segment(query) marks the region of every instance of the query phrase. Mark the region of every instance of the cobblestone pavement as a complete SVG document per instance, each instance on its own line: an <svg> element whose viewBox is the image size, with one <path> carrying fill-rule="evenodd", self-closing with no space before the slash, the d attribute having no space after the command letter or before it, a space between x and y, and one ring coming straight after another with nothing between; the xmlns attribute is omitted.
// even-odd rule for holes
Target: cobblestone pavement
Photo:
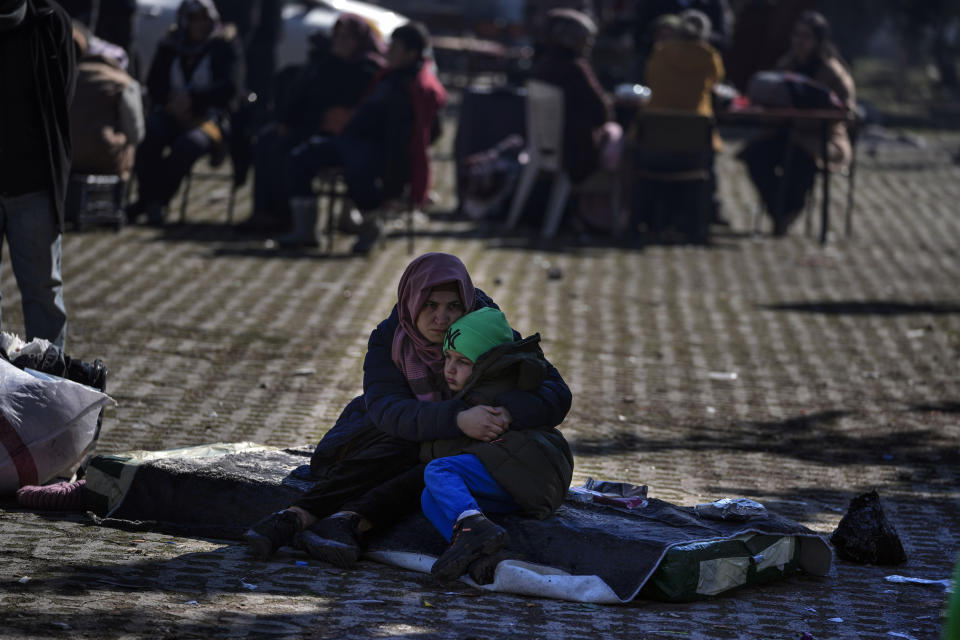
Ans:
<svg viewBox="0 0 960 640"><path fill-rule="evenodd" d="M576 400L564 428L576 457L576 485L589 476L648 484L652 496L687 505L725 496L748 496L828 536L855 494L876 487L902 538L910 562L892 569L837 562L827 578L802 576L696 603L673 605L644 601L605 607L476 592L463 585L440 589L426 576L365 561L349 573L289 554L266 563L251 559L238 544L95 527L82 517L0 510L0 637L55 637L580 638L795 638L805 631L817 638L937 638L941 622L943 588L885 582L889 574L941 579L949 576L960 538L960 168L948 158L958 139L933 135L926 150L889 150L861 158L854 237L837 232L825 250L797 230L782 241L747 234L755 198L729 151L720 158L720 185L734 231L719 235L714 248L652 247L641 251L599 246L539 251L478 235L469 224L439 216L417 237L417 249L457 253L521 332L542 332L545 351L571 385ZM70 317L68 353L87 360L102 358L111 370L109 389L119 406L106 412L100 452L166 448L218 441L252 441L281 446L315 442L359 388L366 335L394 303L397 278L409 259L404 242L395 238L368 259L345 257L349 239L340 239L334 256L277 253L225 232L218 184L195 192L187 226L74 233L65 238L64 268ZM4 329L22 332L18 294L7 267L2 284ZM834 212L841 212L843 181L836 180ZM549 267L560 267L563 278L548 278ZM440 184L449 184L449 169L441 167ZM242 191L240 219L250 199Z"/></svg>

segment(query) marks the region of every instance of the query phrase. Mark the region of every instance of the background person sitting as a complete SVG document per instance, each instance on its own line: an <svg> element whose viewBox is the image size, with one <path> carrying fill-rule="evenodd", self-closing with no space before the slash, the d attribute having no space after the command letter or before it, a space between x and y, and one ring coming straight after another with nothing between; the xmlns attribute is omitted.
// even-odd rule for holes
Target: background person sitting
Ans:
<svg viewBox="0 0 960 640"><path fill-rule="evenodd" d="M831 130L828 145L828 158L824 159L821 153L820 124L799 125L750 142L740 153L768 212L773 216L774 236L786 235L790 225L799 215L813 186L817 168L826 162L831 170L839 171L848 165L852 156L852 148L844 122L835 122ZM779 69L799 73L822 85L834 93L848 111L856 109L854 81L830 38L829 24L824 16L814 11L807 11L801 15L794 28L790 49L777 65ZM785 153L789 153L790 171L785 176L779 167L784 161ZM786 180L782 195L781 209L781 180Z"/></svg>
<svg viewBox="0 0 960 640"><path fill-rule="evenodd" d="M184 0L178 9L177 23L170 33L159 43L148 73L147 88L152 110L146 122L146 136L138 150L136 160L139 200L128 209L128 215L132 220L145 211L151 224L162 224L167 205L196 160L210 152L223 152L229 111L234 108L243 82L242 54L232 28L223 28L216 10L210 0Z"/></svg>
<svg viewBox="0 0 960 640"><path fill-rule="evenodd" d="M437 112L446 101L446 92L425 62L424 55L429 45L429 34L421 23L406 23L393 32L387 54L387 66L369 94L360 104L344 130L337 136L314 136L288 154L285 165L294 229L292 233L277 239L282 244L292 246L317 246L316 226L318 217L317 200L310 187L314 176L324 168L341 167L351 200L364 214L364 222L352 251L367 254L381 234L381 222L375 210L401 194L405 185L409 183L411 204L421 207L426 201L430 179L429 146Z"/></svg>
<svg viewBox="0 0 960 640"><path fill-rule="evenodd" d="M284 156L295 146L316 134L336 135L342 131L354 109L369 89L374 78L386 65L385 55L386 47L380 36L365 19L354 14L344 13L338 18L328 47L318 47L316 38L312 39L314 46L306 64L300 69L287 92L279 97L276 122L263 128L257 136L254 157L254 213L242 227L252 231L273 231L289 227L290 217L284 182Z"/></svg>
<svg viewBox="0 0 960 640"><path fill-rule="evenodd" d="M580 183L601 167L601 154L608 169L614 167L617 158L616 149L622 140L622 128L613 119L612 106L602 89L587 59L597 31L594 22L583 13L568 9L557 9L548 12L545 48L531 72L530 77L561 88L564 96L564 136L563 159L564 167L573 183Z"/></svg>
<svg viewBox="0 0 960 640"><path fill-rule="evenodd" d="M134 164L136 147L144 137L145 130L140 84L121 68L126 56L121 48L116 50L124 56L121 60L97 52L110 50L97 46L98 39L75 21L73 33L78 53L77 89L70 110L72 150L72 169L74 173L114 175L128 181Z"/></svg>
<svg viewBox="0 0 960 640"><path fill-rule="evenodd" d="M672 14L678 15L687 10L697 10L706 15L710 22L711 28L707 38L709 44L722 54L727 50L733 32L734 16L729 0L638 0L636 3L634 27L634 46L640 65L639 71L643 71L656 43L655 34L659 19L663 16ZM640 79L646 84L646 77Z"/></svg>
<svg viewBox="0 0 960 640"><path fill-rule="evenodd" d="M700 11L690 8L668 24L675 25L674 37L667 37L656 44L646 66L645 77L652 94L646 108L688 111L713 117L713 88L724 78L724 67L718 51L707 41L712 28L709 18ZM716 195L716 178L712 158L710 164L712 203L710 219L716 223L725 223L720 214L720 203ZM713 131L713 150L718 153L723 146L719 134Z"/></svg>

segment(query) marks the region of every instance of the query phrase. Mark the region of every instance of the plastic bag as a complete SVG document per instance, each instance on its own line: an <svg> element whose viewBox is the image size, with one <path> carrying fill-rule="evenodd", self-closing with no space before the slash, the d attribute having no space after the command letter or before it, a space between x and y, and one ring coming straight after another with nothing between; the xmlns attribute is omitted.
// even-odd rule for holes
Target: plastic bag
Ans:
<svg viewBox="0 0 960 640"><path fill-rule="evenodd" d="M28 369L24 371L0 358L0 495L12 495L20 486L42 484L56 477L62 471L74 465L95 441L99 409L114 401L105 394L91 387Z"/></svg>
<svg viewBox="0 0 960 640"><path fill-rule="evenodd" d="M577 502L590 502L618 507L630 510L647 507L647 485L633 485L628 483L618 482L598 481L588 477L583 486L579 487L569 487L567 498Z"/></svg>
<svg viewBox="0 0 960 640"><path fill-rule="evenodd" d="M738 521L745 521L753 517L759 517L766 516L766 508L758 502L745 498L724 498L710 503L697 504L695 508L698 515L704 519Z"/></svg>

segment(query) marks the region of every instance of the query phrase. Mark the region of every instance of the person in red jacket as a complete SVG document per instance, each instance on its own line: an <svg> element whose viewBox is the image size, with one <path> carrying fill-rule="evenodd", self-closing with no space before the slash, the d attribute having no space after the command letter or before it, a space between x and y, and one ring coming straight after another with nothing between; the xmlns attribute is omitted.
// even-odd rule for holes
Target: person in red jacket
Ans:
<svg viewBox="0 0 960 640"><path fill-rule="evenodd" d="M285 169L294 225L293 233L277 239L282 244L292 246L317 246L318 205L311 186L314 176L322 169L340 166L351 199L365 217L354 252L365 255L372 248L381 232L381 223L376 210L402 193L404 186L409 184L411 203L418 207L425 203L430 179L428 150L435 118L446 100L446 92L432 72L425 55L429 45L429 33L420 23L406 23L393 32L387 54L387 65L369 94L360 104L342 132L335 136L314 136L294 149L287 157Z"/></svg>

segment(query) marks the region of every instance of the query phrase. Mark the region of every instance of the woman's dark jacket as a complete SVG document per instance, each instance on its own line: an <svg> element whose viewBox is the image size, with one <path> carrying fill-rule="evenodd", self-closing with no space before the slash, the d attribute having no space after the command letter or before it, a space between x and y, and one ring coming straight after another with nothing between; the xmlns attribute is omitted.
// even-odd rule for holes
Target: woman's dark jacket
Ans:
<svg viewBox="0 0 960 640"><path fill-rule="evenodd" d="M364 363L363 395L357 397L346 406L334 426L322 437L311 460L311 470L316 475L328 464L342 456L346 445L356 436L374 428L400 439L415 442L458 438L462 433L456 423L457 414L471 407L461 398L432 402L421 402L414 396L404 375L394 363L391 356L392 341L399 324L397 309L371 333ZM572 399L570 391L557 370L547 362L544 382L533 392L514 390L502 392L496 399L496 405L507 407L513 419L511 430L554 427L562 422L570 408ZM499 308L478 288L472 310L487 307ZM436 387L440 388L445 383L438 378Z"/></svg>
<svg viewBox="0 0 960 640"><path fill-rule="evenodd" d="M366 94L380 69L379 65L367 57L356 61L347 61L328 54L318 61L308 61L300 70L287 93L282 98L277 111L277 121L287 126L301 138L319 132L326 111L333 107L354 108Z"/></svg>
<svg viewBox="0 0 960 640"><path fill-rule="evenodd" d="M50 189L59 228L62 232L64 221L64 203L71 162L71 144L69 106L74 94L76 82L76 53L69 16L55 3L48 0L28 0L26 15L22 24L0 36L3 40L0 52L4 59L0 62L5 68L26 70L35 80L35 91L33 97L15 96L4 93L0 100L10 101L0 112L16 121L20 120L10 111L19 108L36 109L40 138L36 137L37 129L7 122L1 124L0 151L4 158L0 165L5 174L0 182L2 190L12 189L36 179L35 175L22 178L17 175L18 167L31 172L36 167L46 168L44 187ZM36 162L27 162L23 149L36 149ZM10 191L10 195L22 195L26 191Z"/></svg>
<svg viewBox="0 0 960 640"><path fill-rule="evenodd" d="M599 165L601 127L608 121L613 119L612 108L587 60L567 50L556 47L549 47L532 69L530 78L562 88L564 96L564 131L563 164L573 182L580 182L596 171Z"/></svg>
<svg viewBox="0 0 960 640"><path fill-rule="evenodd" d="M194 115L199 118L207 117L212 110L223 113L235 111L244 83L244 67L241 44L233 28L227 27L219 34L210 38L196 56L197 61L209 55L211 81L208 85L190 90L191 106ZM174 63L179 64L180 54L177 31L174 30L158 44L147 77L146 85L152 107L163 107L171 95L171 80Z"/></svg>
<svg viewBox="0 0 960 640"><path fill-rule="evenodd" d="M572 480L573 459L569 446L558 429L551 427L518 430L510 429L494 441L484 442L464 436L450 440L441 440L422 443L420 450L421 461L428 462L437 458L469 453L476 456L498 484L510 494L525 514L542 519L550 517L562 503ZM501 394L510 390L534 390L542 386L548 365L539 346L540 336L536 334L526 339L502 345L489 351L478 358L471 376L456 397L465 400L468 405L496 405Z"/></svg>

